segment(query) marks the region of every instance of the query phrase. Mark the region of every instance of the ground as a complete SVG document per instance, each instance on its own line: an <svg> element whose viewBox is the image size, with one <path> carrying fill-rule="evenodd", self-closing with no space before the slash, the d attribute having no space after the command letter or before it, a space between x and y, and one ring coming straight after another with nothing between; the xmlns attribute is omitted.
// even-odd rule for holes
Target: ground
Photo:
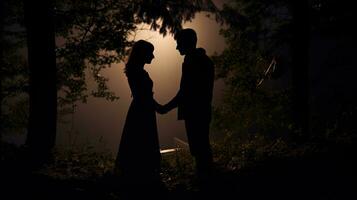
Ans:
<svg viewBox="0 0 357 200"><path fill-rule="evenodd" d="M1 171L2 199L84 199L106 199L110 200L121 199L202 199L314 199L356 199L357 187L353 185L357 177L356 172L357 167L354 156L356 151L355 145L347 145L341 146L334 144L329 147L327 151L298 158L283 158L267 159L258 163L254 166L234 171L224 166L217 165L212 176L202 184L195 178L194 174L186 176L187 181L174 181L158 184L152 183L144 185L126 185L121 179L108 173L85 179L78 179L74 178L64 179L55 178L35 170L29 170L20 158L14 157L10 158L2 157ZM8 154L9 149L2 146L2 150L6 149ZM18 156L15 152L12 156Z"/></svg>

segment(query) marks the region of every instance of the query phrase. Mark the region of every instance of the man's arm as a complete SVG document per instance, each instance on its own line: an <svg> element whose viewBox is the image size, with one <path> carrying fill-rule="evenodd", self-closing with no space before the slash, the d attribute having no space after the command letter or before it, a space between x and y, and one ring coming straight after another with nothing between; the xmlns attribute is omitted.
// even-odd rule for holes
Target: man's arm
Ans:
<svg viewBox="0 0 357 200"><path fill-rule="evenodd" d="M177 107L181 97L181 90L179 90L175 97L173 99L163 106L165 113L166 113Z"/></svg>
<svg viewBox="0 0 357 200"><path fill-rule="evenodd" d="M155 109L155 111L159 113L160 114L164 114L167 112L164 110L164 106L160 104L154 99L153 98Z"/></svg>

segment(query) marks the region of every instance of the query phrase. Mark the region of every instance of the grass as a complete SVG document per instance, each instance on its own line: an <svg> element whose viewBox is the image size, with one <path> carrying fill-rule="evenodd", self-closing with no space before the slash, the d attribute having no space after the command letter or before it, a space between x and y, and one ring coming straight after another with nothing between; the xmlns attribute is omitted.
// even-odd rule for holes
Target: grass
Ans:
<svg viewBox="0 0 357 200"><path fill-rule="evenodd" d="M353 141L345 139L335 140L330 143L326 141L322 142L311 142L300 145L295 144L279 138L271 140L261 136L254 137L244 141L239 141L229 137L224 140L212 143L215 166L217 176L215 188L220 188L221 193L230 193L248 196L255 195L254 191L272 189L280 187L290 192L301 189L299 181L305 186L311 184L304 179L316 181L312 187L319 187L321 191L338 189L341 191L340 185L349 187L346 180L350 177L355 177L355 169L353 152L356 148ZM46 180L44 186L50 181L57 190L63 189L62 193L86 195L95 192L98 196L107 195L106 199L119 199L118 188L107 183L113 181L112 172L114 165L114 155L107 151L98 152L92 146L83 146L79 148L65 148L57 149L53 152L54 158L51 163L34 172L29 179L37 179ZM176 194L180 192L186 194L194 193L200 190L194 171L194 161L187 150L182 150L162 156L162 180L167 190ZM2 142L1 149L1 162L6 164L7 168L1 171L9 177L3 181L13 181L15 174L19 172L22 168L12 166L19 166L22 149ZM331 177L341 179L339 183L330 182ZM19 182L23 182L22 177L18 174Z"/></svg>

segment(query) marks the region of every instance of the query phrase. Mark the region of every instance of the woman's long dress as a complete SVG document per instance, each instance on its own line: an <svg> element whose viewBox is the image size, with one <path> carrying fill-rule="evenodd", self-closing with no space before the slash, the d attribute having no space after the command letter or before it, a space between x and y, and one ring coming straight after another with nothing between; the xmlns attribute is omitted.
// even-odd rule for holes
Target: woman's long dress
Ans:
<svg viewBox="0 0 357 200"><path fill-rule="evenodd" d="M153 178L159 176L161 156L160 153L156 119L156 112L155 110L156 102L153 98L152 87L153 89L153 83L147 72L143 69L132 71L126 72L133 99L129 108L122 135L117 158L116 165L116 169L120 171L125 176L131 179L140 178L138 179L147 178Z"/></svg>

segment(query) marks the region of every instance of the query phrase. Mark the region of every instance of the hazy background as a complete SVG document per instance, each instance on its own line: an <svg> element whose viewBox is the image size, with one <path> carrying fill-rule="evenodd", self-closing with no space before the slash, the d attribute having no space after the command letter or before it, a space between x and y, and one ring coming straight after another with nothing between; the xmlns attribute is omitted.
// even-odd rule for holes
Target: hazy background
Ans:
<svg viewBox="0 0 357 200"><path fill-rule="evenodd" d="M80 144L88 144L109 149L115 153L119 145L121 134L131 99L131 94L124 72L124 63L111 65L113 66L105 70L101 74L109 79L108 86L120 99L114 102L110 102L99 98L89 98L86 104L80 103L74 115L68 117L69 123L66 124L58 123L57 145ZM179 88L183 58L176 49L176 43L171 34L164 37L157 32L149 30L147 26L143 25L139 25L140 31L134 36L136 40L143 39L152 43L155 47L154 53L155 57L151 64L144 66L154 83L154 97L160 104L165 104L175 96ZM209 56L215 52L219 53L224 49L225 45L223 37L218 34L221 27L214 19L214 17L207 17L207 13L198 13L193 21L184 24L183 28L192 28L197 31L198 39L198 47L203 47ZM177 121L177 109L176 109L164 115L157 114L158 129L161 148L168 148L173 146L173 138L177 137L181 139L186 140L184 125L182 121ZM214 96L214 104L219 103L222 92L222 81L215 81ZM94 87L92 78L87 75L87 80L89 88ZM221 2L216 5L221 6Z"/></svg>

